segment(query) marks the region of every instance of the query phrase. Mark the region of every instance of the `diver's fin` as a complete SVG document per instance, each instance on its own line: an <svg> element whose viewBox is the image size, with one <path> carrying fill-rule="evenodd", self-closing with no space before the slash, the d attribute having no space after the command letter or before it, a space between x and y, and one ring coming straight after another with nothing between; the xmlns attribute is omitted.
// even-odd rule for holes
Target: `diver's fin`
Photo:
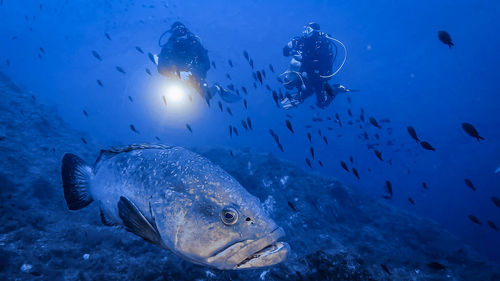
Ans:
<svg viewBox="0 0 500 281"><path fill-rule="evenodd" d="M139 236L145 240L149 242L154 244L161 245L161 237L156 227L156 224L152 224L140 211L135 204L125 197L121 196L118 203L118 207L119 215L122 220L127 230Z"/></svg>
<svg viewBox="0 0 500 281"><path fill-rule="evenodd" d="M115 223L110 219L106 216L102 210L101 208L100 211L100 218L102 223L106 226L116 226L117 224Z"/></svg>
<svg viewBox="0 0 500 281"><path fill-rule="evenodd" d="M226 91L220 91L219 94L222 100L228 103L233 103L238 101L241 100L241 96L240 98L238 95L230 93Z"/></svg>
<svg viewBox="0 0 500 281"><path fill-rule="evenodd" d="M64 195L67 205L70 210L77 210L85 207L90 204L93 200L88 190L90 181L92 174L92 168L85 163L84 160L73 154L68 153L63 156L61 172L64 191Z"/></svg>

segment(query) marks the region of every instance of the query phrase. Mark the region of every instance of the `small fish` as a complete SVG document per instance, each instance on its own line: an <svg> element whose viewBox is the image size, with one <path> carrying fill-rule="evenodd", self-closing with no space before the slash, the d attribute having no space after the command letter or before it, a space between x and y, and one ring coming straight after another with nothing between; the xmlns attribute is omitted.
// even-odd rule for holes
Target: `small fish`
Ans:
<svg viewBox="0 0 500 281"><path fill-rule="evenodd" d="M262 75L260 71L257 71L256 74L257 78L261 85L263 84L263 79Z"/></svg>
<svg viewBox="0 0 500 281"><path fill-rule="evenodd" d="M249 62L250 67L251 65L252 71L254 68L254 64L253 59L250 59Z"/></svg>
<svg viewBox="0 0 500 281"><path fill-rule="evenodd" d="M188 124L186 124L186 128L192 133L192 129L190 125Z"/></svg>
<svg viewBox="0 0 500 281"><path fill-rule="evenodd" d="M328 145L328 141L326 137L327 136L323 136L323 141L324 141L326 145Z"/></svg>
<svg viewBox="0 0 500 281"><path fill-rule="evenodd" d="M83 114L87 117L89 116L86 110L83 110Z"/></svg>
<svg viewBox="0 0 500 281"><path fill-rule="evenodd" d="M354 168L352 168L352 171L356 178L359 179L360 179L360 177L358 171Z"/></svg>
<svg viewBox="0 0 500 281"><path fill-rule="evenodd" d="M315 156L314 149L313 147L310 147L310 153L313 160L314 160Z"/></svg>
<svg viewBox="0 0 500 281"><path fill-rule="evenodd" d="M150 70L151 69L145 68L146 73L151 76L152 76L152 74Z"/></svg>
<svg viewBox="0 0 500 281"><path fill-rule="evenodd" d="M482 137L481 137L476 129L472 124L468 123L462 123L462 127L464 131L472 137L475 138L480 142L480 140L486 140Z"/></svg>
<svg viewBox="0 0 500 281"><path fill-rule="evenodd" d="M84 144L88 144L87 143L86 139L82 137L81 140Z"/></svg>
<svg viewBox="0 0 500 281"><path fill-rule="evenodd" d="M231 109L228 107L226 109L227 113L231 116L233 116Z"/></svg>
<svg viewBox="0 0 500 281"><path fill-rule="evenodd" d="M382 268L387 274L391 275L391 273L387 267L386 265L382 264L380 264Z"/></svg>
<svg viewBox="0 0 500 281"><path fill-rule="evenodd" d="M434 151L435 151L435 148L429 143L425 141L423 141L420 143L423 148L427 150Z"/></svg>
<svg viewBox="0 0 500 281"><path fill-rule="evenodd" d="M307 136L310 143L312 143L312 137L310 133L307 133Z"/></svg>
<svg viewBox="0 0 500 281"><path fill-rule="evenodd" d="M155 136L155 138L157 141L161 141L161 139L157 136Z"/></svg>
<svg viewBox="0 0 500 281"><path fill-rule="evenodd" d="M231 68L233 67L233 63L231 59L230 60L229 58L228 63Z"/></svg>
<svg viewBox="0 0 500 281"><path fill-rule="evenodd" d="M240 136L239 135L238 131L236 127L233 127L233 131L236 136Z"/></svg>
<svg viewBox="0 0 500 281"><path fill-rule="evenodd" d="M465 184L474 191L476 191L476 189L472 182L470 181L472 180L465 178L467 179L464 179Z"/></svg>
<svg viewBox="0 0 500 281"><path fill-rule="evenodd" d="M229 125L229 134L232 139L233 129L232 125Z"/></svg>
<svg viewBox="0 0 500 281"><path fill-rule="evenodd" d="M488 220L487 222L489 226L489 227L498 232L499 230L495 223L491 221Z"/></svg>
<svg viewBox="0 0 500 281"><path fill-rule="evenodd" d="M127 73L123 70L124 69L119 66L116 66L116 70L121 73L124 74L125 74Z"/></svg>
<svg viewBox="0 0 500 281"><path fill-rule="evenodd" d="M347 110L348 115L352 117L352 113L350 109Z"/></svg>
<svg viewBox="0 0 500 281"><path fill-rule="evenodd" d="M475 216L474 215L470 215L468 216L469 220L470 220L474 223L480 225L482 224L479 219Z"/></svg>
<svg viewBox="0 0 500 281"><path fill-rule="evenodd" d="M273 74L274 72L275 74L275 72L274 68L272 64L269 64L269 68Z"/></svg>
<svg viewBox="0 0 500 281"><path fill-rule="evenodd" d="M140 47L136 46L135 48L139 53L144 54L144 52Z"/></svg>
<svg viewBox="0 0 500 281"><path fill-rule="evenodd" d="M107 33L105 33L105 37L109 40L111 41L111 38L109 34Z"/></svg>
<svg viewBox="0 0 500 281"><path fill-rule="evenodd" d="M450 35L447 31L441 30L442 31L438 31L438 37L441 42L445 44L450 48L455 45L453 43Z"/></svg>
<svg viewBox="0 0 500 281"><path fill-rule="evenodd" d="M374 150L374 152L376 156L379 160L384 161L382 157L382 153L380 151L376 150Z"/></svg>
<svg viewBox="0 0 500 281"><path fill-rule="evenodd" d="M216 65L214 61L211 62L213 68L216 69Z"/></svg>
<svg viewBox="0 0 500 281"><path fill-rule="evenodd" d="M422 185L424 189L427 189L428 187L426 182L422 182Z"/></svg>
<svg viewBox="0 0 500 281"><path fill-rule="evenodd" d="M500 207L500 199L497 197L493 197L495 196L491 197L491 199L494 205L498 207L499 209Z"/></svg>
<svg viewBox="0 0 500 281"><path fill-rule="evenodd" d="M294 211L297 211L293 203L289 201L287 202L289 207Z"/></svg>
<svg viewBox="0 0 500 281"><path fill-rule="evenodd" d="M408 132L413 139L418 143L420 141L418 137L414 128L410 126L409 125L407 129L408 131Z"/></svg>
<svg viewBox="0 0 500 281"><path fill-rule="evenodd" d="M97 84L101 87L103 87L103 83L99 80L97 80Z"/></svg>
<svg viewBox="0 0 500 281"><path fill-rule="evenodd" d="M443 270L447 268L443 265L437 262L429 262L427 265L429 268L437 271L439 270Z"/></svg>
<svg viewBox="0 0 500 281"><path fill-rule="evenodd" d="M229 152L231 157L234 157L233 151L231 149Z"/></svg>
<svg viewBox="0 0 500 281"><path fill-rule="evenodd" d="M133 124L130 124L129 126L132 131L138 134L140 134L140 133L135 127Z"/></svg>
<svg viewBox="0 0 500 281"><path fill-rule="evenodd" d="M277 107L280 108L279 98L277 93L276 91L272 91L273 99Z"/></svg>
<svg viewBox="0 0 500 281"><path fill-rule="evenodd" d="M148 55L149 60L154 64L156 64L156 62L153 54L149 52Z"/></svg>
<svg viewBox="0 0 500 281"><path fill-rule="evenodd" d="M167 105L167 101L165 96L162 96L163 101L165 105L166 107Z"/></svg>
<svg viewBox="0 0 500 281"><path fill-rule="evenodd" d="M350 162L353 163L353 157L352 154L349 158Z"/></svg>
<svg viewBox="0 0 500 281"><path fill-rule="evenodd" d="M415 205L415 204L414 200L410 197L408 197L408 201L413 205Z"/></svg>
<svg viewBox="0 0 500 281"><path fill-rule="evenodd" d="M102 59L100 55L94 50L92 50L92 55L97 59L100 61L102 61Z"/></svg>
<svg viewBox="0 0 500 281"><path fill-rule="evenodd" d="M322 167L324 167L322 161L320 160L318 160L318 164Z"/></svg>
<svg viewBox="0 0 500 281"><path fill-rule="evenodd" d="M250 117L247 117L247 124L250 130L253 130L252 123Z"/></svg>
<svg viewBox="0 0 500 281"><path fill-rule="evenodd" d="M249 128L248 127L245 120L241 120L241 124L244 128L247 132Z"/></svg>
<svg viewBox="0 0 500 281"><path fill-rule="evenodd" d="M288 119L284 122L286 122L286 126L291 133L294 133L294 131L291 123Z"/></svg>
<svg viewBox="0 0 500 281"><path fill-rule="evenodd" d="M44 48L40 47L39 49L41 53L45 54L45 52Z"/></svg>
<svg viewBox="0 0 500 281"><path fill-rule="evenodd" d="M247 94L248 94L247 88L244 86L241 87L241 88L244 93Z"/></svg>
<svg viewBox="0 0 500 281"><path fill-rule="evenodd" d="M392 185L390 181L386 180L385 185L385 189L389 195L389 199L392 198L393 194L393 190Z"/></svg>
<svg viewBox="0 0 500 281"><path fill-rule="evenodd" d="M249 55L247 51L245 49L243 52L244 57L248 62L249 60Z"/></svg>
<svg viewBox="0 0 500 281"><path fill-rule="evenodd" d="M247 100L245 99L244 98L243 102L245 109L248 109L247 104Z"/></svg>
<svg viewBox="0 0 500 281"><path fill-rule="evenodd" d="M379 128L381 128L376 119L372 117L370 117L369 120L370 123L377 128L381 129Z"/></svg>
<svg viewBox="0 0 500 281"><path fill-rule="evenodd" d="M340 161L340 164L342 168L348 172L350 172L348 167L346 163L344 161Z"/></svg>
<svg viewBox="0 0 500 281"><path fill-rule="evenodd" d="M311 169L312 167L312 165L310 160L306 157L305 160L307 164Z"/></svg>

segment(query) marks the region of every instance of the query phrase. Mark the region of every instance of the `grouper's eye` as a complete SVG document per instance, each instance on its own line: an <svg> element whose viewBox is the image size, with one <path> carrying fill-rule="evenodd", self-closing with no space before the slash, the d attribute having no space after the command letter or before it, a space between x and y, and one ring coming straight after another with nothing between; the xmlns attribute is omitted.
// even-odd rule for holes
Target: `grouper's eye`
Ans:
<svg viewBox="0 0 500 281"><path fill-rule="evenodd" d="M238 214L236 210L234 208L230 207L226 207L222 210L221 215L221 219L225 225L232 225L236 223L238 219Z"/></svg>

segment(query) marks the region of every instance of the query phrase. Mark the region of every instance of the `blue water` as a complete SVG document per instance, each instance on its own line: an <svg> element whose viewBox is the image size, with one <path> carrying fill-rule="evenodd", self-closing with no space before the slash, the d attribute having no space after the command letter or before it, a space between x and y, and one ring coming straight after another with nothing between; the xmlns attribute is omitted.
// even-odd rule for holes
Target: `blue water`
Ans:
<svg viewBox="0 0 500 281"><path fill-rule="evenodd" d="M281 158L291 160L309 170L304 159L310 156L306 132L312 132L315 152L324 164L324 169L313 161L313 169L321 174L332 176L365 193L379 197L383 195L385 181L390 180L394 188L393 204L435 220L492 259L500 262L500 234L487 226L487 219L500 226L500 210L491 203L491 196L500 197L500 174L493 173L500 164L500 87L498 82L500 59L498 51L500 2L495 1L388 1L246 1L57 1L4 1L0 9L0 68L25 90L33 92L43 103L53 106L71 126L108 145L147 142L154 142L157 135L163 142L190 147L230 147L236 149L248 148L256 152L271 152ZM259 69L266 69L268 84L274 89L280 86L267 67L271 63L279 74L287 69L288 59L282 56L282 48L291 37L298 35L309 21L317 21L323 30L346 44L348 51L347 63L332 80L361 91L349 95L353 102L349 104L346 95L341 95L325 110L309 108L315 103L313 97L297 109L285 111L275 106L271 93L263 87L253 89L251 71L243 56L246 49ZM179 110L166 108L161 101L163 78L156 72L146 53L159 54L158 37L176 20L182 21L201 38L217 68L209 71L207 82L227 84L226 73L230 73L234 84L249 88L247 111L240 102L230 105L234 116L219 112L216 102L210 107L196 94L193 103ZM380 130L368 124L348 126L348 120L357 120L362 107L367 118L390 119ZM407 133L407 126L413 126L420 138L429 142L436 148L435 152L423 150ZM486 140L479 143L461 129L462 122L472 123ZM448 30L456 46L450 49L436 38L438 30ZM366 143L378 143L385 160L392 159L392 165L377 159ZM344 126L340 127L332 121L312 122L312 117L333 116L339 114ZM360 180L345 172L339 164L341 159L360 172ZM254 131L245 132L239 122L246 117L252 117ZM280 152L268 130L273 129L279 136L286 152ZM240 136L231 138L228 133L228 125L237 126ZM472 213L484 223L476 226L466 217ZM296 134L291 134L285 126L285 119L291 119ZM316 132L319 128L328 137L329 145L325 145ZM464 184L464 178L471 179L478 191L473 191ZM371 139L365 142L357 137L366 130ZM91 53L95 49L103 59L99 62ZM132 123L141 133L137 135L128 128ZM116 72L115 66L121 66L127 74ZM428 183L429 189L423 192L421 182ZM186 122L192 126L193 134L185 129ZM39 59L40 46L47 52ZM407 197L415 199L415 206L409 204ZM229 67L227 59L234 61L234 68ZM101 80L105 87L97 86L96 79ZM154 73L152 77L145 72L146 67ZM136 51L135 46L141 47L145 54ZM380 133L380 141L374 138L375 133ZM355 117L346 115L349 108ZM81 110L87 110L89 117L83 115ZM385 145L391 140L395 146ZM355 164L348 162L351 155ZM392 136L386 129L392 128Z"/></svg>

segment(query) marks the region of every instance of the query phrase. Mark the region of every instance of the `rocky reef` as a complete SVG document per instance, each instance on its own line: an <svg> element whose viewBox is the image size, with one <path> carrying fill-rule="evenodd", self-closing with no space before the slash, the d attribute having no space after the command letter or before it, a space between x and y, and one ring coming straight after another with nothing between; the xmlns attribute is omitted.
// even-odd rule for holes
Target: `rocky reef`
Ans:
<svg viewBox="0 0 500 281"><path fill-rule="evenodd" d="M195 150L222 167L237 179L251 193L259 198L273 218L287 233L285 240L291 244L292 254L286 262L269 268L243 271L220 271L186 262L167 251L149 244L136 236L121 229L102 225L95 204L77 212L68 211L64 201L60 176L60 162L65 151L80 155L90 162L95 159L101 146L83 133L75 131L58 116L53 109L38 103L36 97L23 92L0 72L0 280L500 280L499 266L490 262L435 223L394 207L380 199L363 196L353 187L346 186L336 180L297 168L294 164L280 160L269 154L258 154L247 151L234 151L234 157L226 149L204 148Z"/></svg>

